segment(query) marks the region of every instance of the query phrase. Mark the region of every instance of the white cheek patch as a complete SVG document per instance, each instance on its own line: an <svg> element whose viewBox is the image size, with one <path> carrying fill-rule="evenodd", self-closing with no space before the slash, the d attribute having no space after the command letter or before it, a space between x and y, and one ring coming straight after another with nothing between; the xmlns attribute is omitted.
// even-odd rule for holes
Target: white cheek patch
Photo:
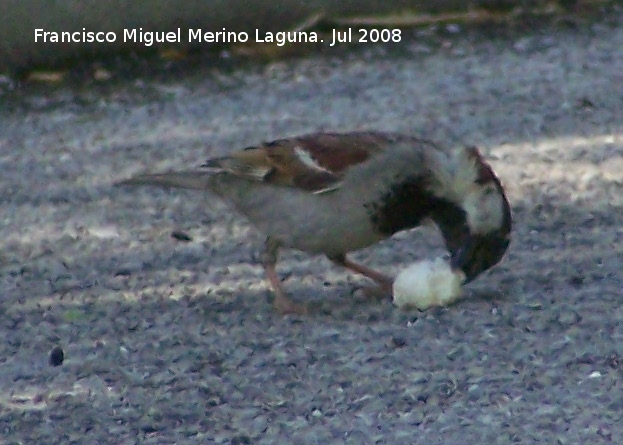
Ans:
<svg viewBox="0 0 623 445"><path fill-rule="evenodd" d="M478 175L478 166L476 161L466 149L459 149L443 160L445 164L437 173L440 183L440 188L435 191L437 195L447 197L459 205L465 210L469 227L473 234L483 234L502 227L504 215L504 203L503 198L493 181L483 185L477 183Z"/></svg>
<svg viewBox="0 0 623 445"><path fill-rule="evenodd" d="M493 183L491 183L483 187L474 188L470 193L468 193L463 201L463 207L467 215L468 224L474 234L480 233L483 234L497 229L503 225L503 209L504 205L502 197Z"/></svg>

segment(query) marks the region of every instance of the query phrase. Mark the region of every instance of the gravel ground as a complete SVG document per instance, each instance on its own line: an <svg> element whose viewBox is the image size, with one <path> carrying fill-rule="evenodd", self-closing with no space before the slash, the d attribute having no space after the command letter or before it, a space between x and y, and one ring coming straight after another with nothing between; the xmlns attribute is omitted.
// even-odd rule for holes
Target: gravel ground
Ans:
<svg viewBox="0 0 623 445"><path fill-rule="evenodd" d="M621 299L623 144L623 13L616 9L597 21L572 23L561 21L517 32L483 28L415 35L394 47L367 47L250 67L201 67L187 75L166 79L135 79L106 88L89 85L31 88L11 94L0 111L0 185L3 216L0 221L0 443L75 444L288 444L506 444L510 443L585 444L623 443L623 309ZM366 281L335 268L323 258L285 251L279 269L291 294L300 301L312 301L318 310L306 317L275 315L257 256L263 237L212 197L194 192L113 188L110 183L136 172L194 166L211 156L263 140L310 131L376 129L418 134L448 144L475 144L483 148L506 185L514 208L514 241L504 263L465 288L466 298L451 307L423 312L396 310L389 301L373 303L358 297ZM394 273L409 262L439 255L441 242L435 233L414 230L355 254L356 259ZM50 352L55 345L63 347L65 359L61 366L50 366Z"/></svg>

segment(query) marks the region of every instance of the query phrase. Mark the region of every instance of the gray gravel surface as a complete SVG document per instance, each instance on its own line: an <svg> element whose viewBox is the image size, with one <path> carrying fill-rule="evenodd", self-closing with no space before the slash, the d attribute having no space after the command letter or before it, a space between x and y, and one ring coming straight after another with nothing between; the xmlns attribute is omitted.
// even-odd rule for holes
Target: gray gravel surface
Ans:
<svg viewBox="0 0 623 445"><path fill-rule="evenodd" d="M419 31L396 47L373 46L250 67L227 69L203 67L199 72L165 80L135 79L105 91L95 86L41 88L14 93L0 111L0 442L8 444L176 444L506 444L510 443L585 444L623 443L623 307L621 303L623 228L623 12L616 10L596 22L559 22L496 36L489 30L435 34L436 46ZM263 237L211 196L189 191L112 188L112 182L136 172L194 166L211 156L263 140L312 131L378 129L416 134L448 144L475 144L483 148L506 185L514 209L514 241L504 263L465 288L465 299L450 307L422 312L397 310L388 302L367 302L359 296L366 282L332 266L323 258L285 251L279 269L291 294L299 301L312 301L317 311L306 317L275 315L256 255ZM408 263L442 252L438 234L426 230L405 233L355 255L358 260L393 273ZM56 344L63 348L64 358L50 353Z"/></svg>

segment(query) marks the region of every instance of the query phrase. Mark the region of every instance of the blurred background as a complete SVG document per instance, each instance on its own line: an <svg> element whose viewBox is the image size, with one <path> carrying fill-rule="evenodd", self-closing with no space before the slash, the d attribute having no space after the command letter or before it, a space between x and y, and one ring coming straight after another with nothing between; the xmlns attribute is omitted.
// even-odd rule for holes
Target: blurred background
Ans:
<svg viewBox="0 0 623 445"><path fill-rule="evenodd" d="M116 0L104 2L86 0L42 3L34 0L0 0L0 72L21 72L43 67L66 66L68 61L88 57L98 58L125 53L140 53L154 50L166 55L168 51L183 52L188 50L215 51L232 49L230 45L188 42L185 38L175 44L156 44L151 47L140 41L123 39L124 30L139 29L151 32L168 32L180 28L185 36L188 29L243 31L251 33L257 29L266 32L297 30L328 32L330 28L344 29L351 25L370 27L384 25L402 28L424 27L432 25L509 22L528 17L541 16L580 17L609 3L603 0L474 0L470 1L442 0L335 1L317 0L308 1L288 0L266 1L234 0L188 1L181 3L162 0L144 2ZM36 29L52 32L103 32L116 34L115 42L74 42L62 44L48 43L35 36Z"/></svg>

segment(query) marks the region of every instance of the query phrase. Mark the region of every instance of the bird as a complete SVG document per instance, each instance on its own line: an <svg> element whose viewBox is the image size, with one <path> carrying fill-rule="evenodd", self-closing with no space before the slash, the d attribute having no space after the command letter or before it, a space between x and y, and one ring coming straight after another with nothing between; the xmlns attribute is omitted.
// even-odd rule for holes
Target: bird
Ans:
<svg viewBox="0 0 623 445"><path fill-rule="evenodd" d="M405 134L373 131L342 132L318 132L264 142L211 159L199 166L188 170L140 174L121 181L117 185L131 186L146 185L203 190L219 198L252 223L266 238L260 259L274 294L273 307L280 314L306 314L309 308L292 300L285 291L276 271L279 249L284 248L324 255L334 263L371 279L382 291L391 292L392 277L350 259L348 253L373 245L397 233L432 222L439 228L447 248L452 269L464 273L465 284L500 262L509 246L512 221L510 205L500 179L478 149L472 146L443 147L427 139Z"/></svg>

